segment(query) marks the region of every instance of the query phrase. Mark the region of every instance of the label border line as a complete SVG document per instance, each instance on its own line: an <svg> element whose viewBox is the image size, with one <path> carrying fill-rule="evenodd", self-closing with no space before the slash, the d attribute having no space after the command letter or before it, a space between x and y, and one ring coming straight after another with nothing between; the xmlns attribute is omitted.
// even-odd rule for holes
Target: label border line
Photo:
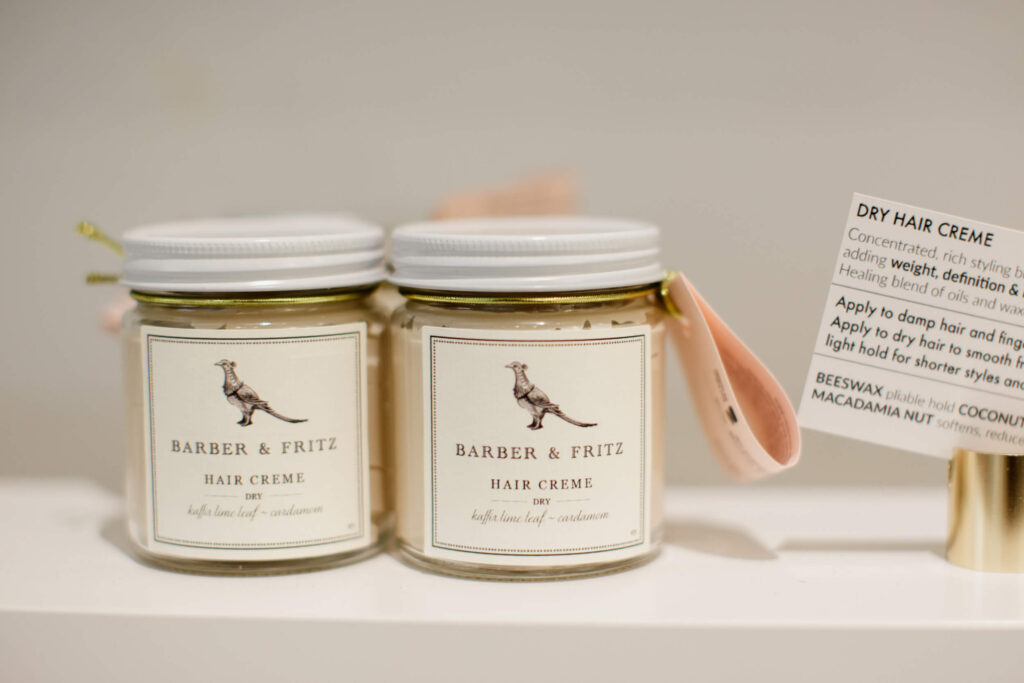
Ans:
<svg viewBox="0 0 1024 683"><path fill-rule="evenodd" d="M550 340L537 339L460 337L452 335L430 333L427 346L430 360L431 430L430 458L431 470L431 530L430 547L444 551L484 555L542 557L582 555L619 551L648 544L647 521L648 500L646 478L647 441L646 386L646 362L648 333L617 336L573 338ZM573 346L578 345L604 345L620 343L640 343L641 353L641 402L640 471L642 485L640 512L640 527L645 531L638 539L612 544L580 548L554 548L546 550L526 549L521 550L486 548L439 542L437 538L437 475L436 458L437 452L435 419L436 385L434 379L436 371L436 357L433 346L439 341L456 344L481 345Z"/></svg>
<svg viewBox="0 0 1024 683"><path fill-rule="evenodd" d="M234 336L192 336L143 332L146 339L146 359L149 370L147 379L150 417L149 431L151 491L152 539L154 543L201 549L235 551L258 551L298 549L308 547L343 544L366 536L366 528L363 471L367 455L363 449L362 422L365 417L362 396L363 375L361 371L362 363L364 329L313 335L287 335L267 337ZM174 343L216 344L223 343L248 343L258 345L279 343L326 342L349 339L355 341L356 383L357 433L356 446L358 490L358 527L356 532L318 539L306 539L301 541L273 543L214 544L162 536L157 533L156 444L152 372L153 360L152 345L154 339Z"/></svg>

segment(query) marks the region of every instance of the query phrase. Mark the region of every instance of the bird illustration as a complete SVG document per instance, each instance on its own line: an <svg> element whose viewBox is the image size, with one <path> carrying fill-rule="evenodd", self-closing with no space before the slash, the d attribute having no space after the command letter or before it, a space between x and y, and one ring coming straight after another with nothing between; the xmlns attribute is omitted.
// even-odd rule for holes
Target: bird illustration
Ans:
<svg viewBox="0 0 1024 683"><path fill-rule="evenodd" d="M237 422L242 426L249 426L252 422L253 413L257 410L261 410L283 421L291 423L299 423L307 421L306 419L296 419L285 416L272 409L268 403L260 398L256 391L240 380L235 372L236 363L228 359L223 359L214 364L223 368L225 378L223 388L224 393L229 403L239 409L242 413L242 419Z"/></svg>
<svg viewBox="0 0 1024 683"><path fill-rule="evenodd" d="M570 417L563 412L558 405L551 402L548 396L528 379L525 372L528 368L526 364L515 361L504 366L513 370L515 377L513 393L520 407L528 411L533 419L528 428L535 430L541 429L544 416L550 413L571 424L581 427L592 427L598 424L581 422Z"/></svg>

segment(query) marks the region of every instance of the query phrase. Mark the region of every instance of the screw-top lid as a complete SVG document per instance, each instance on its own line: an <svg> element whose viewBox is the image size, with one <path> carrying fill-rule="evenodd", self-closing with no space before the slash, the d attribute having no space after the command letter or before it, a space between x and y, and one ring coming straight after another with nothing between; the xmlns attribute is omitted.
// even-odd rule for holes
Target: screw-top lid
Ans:
<svg viewBox="0 0 1024 683"><path fill-rule="evenodd" d="M222 218L155 224L129 230L123 237L125 259L122 283L134 289L149 291L186 292L265 292L344 288L375 284L385 279L383 243L385 234L381 228L347 215L290 215L282 216Z"/></svg>
<svg viewBox="0 0 1024 683"><path fill-rule="evenodd" d="M400 287L444 291L505 292L535 292L576 291L634 286L659 282L664 275L659 259L659 231L656 226L638 221L601 218L552 216L548 217L482 218L415 223L397 228L392 235L394 273L390 280Z"/></svg>

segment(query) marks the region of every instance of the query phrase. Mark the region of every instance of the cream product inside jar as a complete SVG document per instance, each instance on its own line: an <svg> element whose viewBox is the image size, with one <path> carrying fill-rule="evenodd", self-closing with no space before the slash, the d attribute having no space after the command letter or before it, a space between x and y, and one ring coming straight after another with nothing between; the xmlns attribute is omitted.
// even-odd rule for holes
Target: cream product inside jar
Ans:
<svg viewBox="0 0 1024 683"><path fill-rule="evenodd" d="M312 570L347 562L370 554L382 544L392 525L387 499L382 417L381 344L387 315L376 307L370 295L384 277L382 229L339 214L219 219L160 224L132 229L124 236L125 268L122 280L138 304L124 316L122 329L127 440L127 499L130 536L144 560L165 568L208 573L251 574Z"/></svg>
<svg viewBox="0 0 1024 683"><path fill-rule="evenodd" d="M664 315L656 295L662 276L656 226L631 221L559 217L460 220L415 224L398 228L393 235L394 281L408 301L393 314L390 326L395 428L397 532L401 554L410 563L444 573L481 578L536 579L592 575L639 565L657 553L662 535Z"/></svg>

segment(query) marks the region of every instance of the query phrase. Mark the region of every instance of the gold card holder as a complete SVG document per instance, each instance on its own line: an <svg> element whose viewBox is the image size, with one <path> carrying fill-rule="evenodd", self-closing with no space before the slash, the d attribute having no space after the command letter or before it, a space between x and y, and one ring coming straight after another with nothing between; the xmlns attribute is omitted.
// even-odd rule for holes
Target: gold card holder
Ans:
<svg viewBox="0 0 1024 683"><path fill-rule="evenodd" d="M946 557L951 563L970 569L994 572L1024 572L1024 454L986 453L956 449L950 462L948 488L949 512Z"/></svg>

